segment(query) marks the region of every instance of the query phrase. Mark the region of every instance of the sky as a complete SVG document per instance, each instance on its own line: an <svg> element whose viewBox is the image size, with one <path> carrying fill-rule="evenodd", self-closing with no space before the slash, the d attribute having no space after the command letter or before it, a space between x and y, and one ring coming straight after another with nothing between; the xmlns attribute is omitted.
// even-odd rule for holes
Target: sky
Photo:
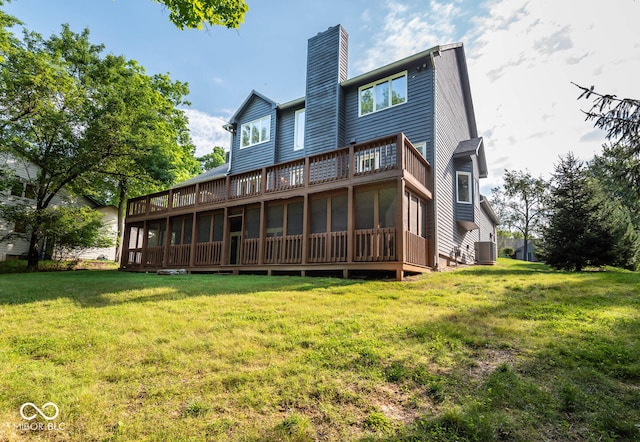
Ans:
<svg viewBox="0 0 640 442"><path fill-rule="evenodd" d="M349 32L349 78L440 44L464 42L479 135L483 136L490 176L480 184L483 194L500 185L505 170L529 170L533 175L548 178L559 158L570 151L586 162L601 151L605 134L584 119L583 111L590 107L586 100L577 101L580 92L572 82L621 97L640 98L640 29L636 26L640 15L639 0L456 0L447 2L443 0L246 0L250 10L239 30L214 27L203 30L179 30L169 21L167 8L151 0L12 0L4 9L21 20L28 29L46 36L59 32L61 24L68 22L75 33L89 27L92 42L105 44L105 52L137 60L150 74L169 73L172 79L189 83L191 106L186 109L197 155L210 152L215 145L229 148L229 134L221 128L253 89L281 104L305 95L307 39L339 23Z"/></svg>

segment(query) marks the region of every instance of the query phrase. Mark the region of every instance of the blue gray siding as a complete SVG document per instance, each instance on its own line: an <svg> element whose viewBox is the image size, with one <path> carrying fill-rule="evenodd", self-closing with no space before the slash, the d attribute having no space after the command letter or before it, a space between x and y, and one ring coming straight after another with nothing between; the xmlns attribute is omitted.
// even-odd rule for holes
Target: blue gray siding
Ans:
<svg viewBox="0 0 640 442"><path fill-rule="evenodd" d="M481 206L478 211L477 222L479 226L479 230L478 234L479 238L478 241L490 241L497 242L495 227L494 223L490 217Z"/></svg>
<svg viewBox="0 0 640 442"><path fill-rule="evenodd" d="M455 206L454 204L455 221L467 221L474 222L475 218L475 211L479 206L475 188L476 187L473 183L477 175L473 173L473 163L471 160L465 161L458 160L454 162L453 184L454 192L453 191ZM472 174L472 192L473 204L457 203L457 191L456 172L468 172Z"/></svg>
<svg viewBox="0 0 640 442"><path fill-rule="evenodd" d="M236 118L237 123L237 127L231 148L231 172L233 174L268 166L273 165L275 161L275 144L277 136L276 123L276 113L273 104L256 95L254 95L245 106L243 110ZM271 124L270 141L242 149L240 149L241 126L245 123L267 116L271 114Z"/></svg>
<svg viewBox="0 0 640 442"><path fill-rule="evenodd" d="M294 151L295 121L295 112L303 107L291 108L278 112L276 147L275 162L279 163L305 157L305 149Z"/></svg>
<svg viewBox="0 0 640 442"><path fill-rule="evenodd" d="M473 137L465 107L465 97L463 92L462 81L458 63L457 51L463 49L451 49L440 52L440 55L435 57L436 71L436 150L435 177L437 181L435 198L437 207L438 243L438 253L447 257L453 257L457 248L462 252L461 260L472 263L474 259L474 242L478 240L478 231L467 232L456 223L455 167L452 156L459 142ZM474 206L477 195L474 188Z"/></svg>
<svg viewBox="0 0 640 442"><path fill-rule="evenodd" d="M407 92L407 103L358 117L358 88L364 84L354 85L346 90L345 101L346 138L347 144L353 140L359 143L389 135L404 132L411 142L416 143L427 141L428 146L432 140L433 105L433 71L430 66L418 72L411 68L408 73ZM383 73L380 78L398 73L398 72Z"/></svg>
<svg viewBox="0 0 640 442"><path fill-rule="evenodd" d="M313 155L325 151L337 148L341 140L339 118L340 111L339 106L342 92L339 83L347 79L347 54L348 36L344 28L338 25L308 40L306 102L305 147L306 155Z"/></svg>

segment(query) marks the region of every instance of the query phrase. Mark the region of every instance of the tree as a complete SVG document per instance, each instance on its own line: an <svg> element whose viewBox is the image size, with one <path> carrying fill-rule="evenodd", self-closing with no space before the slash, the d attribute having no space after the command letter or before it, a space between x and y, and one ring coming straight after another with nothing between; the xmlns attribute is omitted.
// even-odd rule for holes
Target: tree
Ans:
<svg viewBox="0 0 640 442"><path fill-rule="evenodd" d="M62 188L100 189L107 194L106 177L117 183L122 175L137 181L146 175L140 171L150 171L184 180L199 170L186 127L186 116L175 107L186 93L186 84L174 83L165 76L148 77L137 63L110 55L102 57L103 46L90 44L88 29L81 34L72 33L68 26L63 26L61 34L45 40L37 34L25 32L24 38L16 50L5 52L0 67L0 114L4 115L0 128L0 149L5 150L38 166L39 172L30 184L35 190L35 214L31 231L28 264L29 269L37 269L38 259L37 244L43 233L43 220L41 215Z"/></svg>
<svg viewBox="0 0 640 442"><path fill-rule="evenodd" d="M594 126L607 131L607 138L613 142L626 144L630 146L634 146L636 153L640 151L639 137L640 131L640 100L628 98L619 98L615 95L607 94L603 94L596 92L594 86L588 88L572 83L583 91L577 99L593 99L592 107L585 113L587 121L594 121Z"/></svg>
<svg viewBox="0 0 640 442"><path fill-rule="evenodd" d="M224 164L226 163L226 154L223 147L215 146L212 152L197 158L200 163L203 170L209 170Z"/></svg>
<svg viewBox="0 0 640 442"><path fill-rule="evenodd" d="M640 228L640 157L633 154L634 148L628 145L619 143L615 144L611 143L603 146L602 154L596 155L589 165L589 173L597 180L601 187L609 196L622 204L629 210L633 224L636 228Z"/></svg>
<svg viewBox="0 0 640 442"><path fill-rule="evenodd" d="M541 178L534 178L529 171L513 171L505 170L503 189L498 188L492 189L492 205L496 210L497 214L503 225L510 229L521 233L524 241L523 255L526 261L528 255L528 244L534 233L539 231L545 212L545 204L548 188L546 181Z"/></svg>
<svg viewBox="0 0 640 442"><path fill-rule="evenodd" d="M555 168L551 193L549 223L543 231L542 250L543 259L550 265L559 269L580 271L586 266L619 265L634 267L637 259L637 236L630 222L629 216L622 206L606 198L595 180L589 176L584 163L569 153L566 157L562 158Z"/></svg>
<svg viewBox="0 0 640 442"><path fill-rule="evenodd" d="M244 20L244 15L249 10L244 0L154 0L157 2L163 4L169 9L170 13L169 18L179 29L189 28L194 29L201 29L207 25L222 26L229 28L238 28Z"/></svg>
<svg viewBox="0 0 640 442"><path fill-rule="evenodd" d="M602 160L608 171L613 173L613 177L622 187L626 186L631 188L635 193L635 198L640 200L640 100L629 98L619 98L615 95L597 93L593 86L586 88L575 84L582 92L578 99L593 99L591 108L585 112L586 120L594 122L594 126L606 131L606 136L611 145L605 147Z"/></svg>
<svg viewBox="0 0 640 442"><path fill-rule="evenodd" d="M8 233L1 240L7 240L15 237L28 239L35 235L42 241L45 237L50 247L37 251L41 255L47 254L47 249L60 259L78 256L84 250L94 247L108 247L113 243L104 230L102 219L102 214L87 207L68 206L60 207L48 207L38 211L29 201L17 201L0 207L0 216L5 220L19 227L21 231Z"/></svg>

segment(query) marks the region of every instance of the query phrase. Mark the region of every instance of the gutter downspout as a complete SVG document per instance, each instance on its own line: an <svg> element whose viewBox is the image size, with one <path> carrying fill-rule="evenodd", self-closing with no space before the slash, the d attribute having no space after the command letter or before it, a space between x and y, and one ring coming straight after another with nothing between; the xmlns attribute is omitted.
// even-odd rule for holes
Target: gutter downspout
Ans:
<svg viewBox="0 0 640 442"><path fill-rule="evenodd" d="M437 128L436 124L437 104L436 78L437 72L436 73L435 53L440 51L432 51L430 54L430 58L432 63L433 75L433 94L434 100L432 122L432 126L433 130L432 134L433 170L432 177L433 175L433 197L432 201L433 207L433 221L434 231L433 242L434 246L433 257L433 267L435 271L439 271L439 244L438 239L439 235L438 230L438 208L437 203L438 199L437 184L438 180L437 173L437 156L436 133Z"/></svg>
<svg viewBox="0 0 640 442"><path fill-rule="evenodd" d="M230 145L229 154L229 158L227 170L225 175L229 174L231 170L232 160L233 144L235 132L232 123L228 123L224 125L223 126L223 130L224 129L230 133L231 140Z"/></svg>

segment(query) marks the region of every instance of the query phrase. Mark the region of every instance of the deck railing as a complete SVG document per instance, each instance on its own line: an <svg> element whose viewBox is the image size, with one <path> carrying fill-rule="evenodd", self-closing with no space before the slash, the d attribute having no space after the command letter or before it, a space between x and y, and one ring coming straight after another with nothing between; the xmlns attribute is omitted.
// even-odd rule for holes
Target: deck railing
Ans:
<svg viewBox="0 0 640 442"><path fill-rule="evenodd" d="M396 227L392 228L384 228L356 230L354 233L354 247L355 251L354 256L354 261L394 261L396 258Z"/></svg>
<svg viewBox="0 0 640 442"><path fill-rule="evenodd" d="M427 239L410 232L405 232L405 258L406 262L418 265L427 266L428 262L427 255L428 251L427 246Z"/></svg>
<svg viewBox="0 0 640 442"><path fill-rule="evenodd" d="M195 266L214 265L219 265L221 262L223 242L221 241L214 241L216 242L197 243L196 248Z"/></svg>
<svg viewBox="0 0 640 442"><path fill-rule="evenodd" d="M183 244L181 245L173 245L169 246L169 250L168 263L169 266L188 266L190 257L190 250L191 248L189 244Z"/></svg>
<svg viewBox="0 0 640 442"><path fill-rule="evenodd" d="M305 187L324 184L352 178L367 176L402 168L429 190L431 186L431 166L413 146L403 134L383 138L272 166L153 194L129 200L127 208L127 218L134 218L179 210L194 206L205 205Z"/></svg>

